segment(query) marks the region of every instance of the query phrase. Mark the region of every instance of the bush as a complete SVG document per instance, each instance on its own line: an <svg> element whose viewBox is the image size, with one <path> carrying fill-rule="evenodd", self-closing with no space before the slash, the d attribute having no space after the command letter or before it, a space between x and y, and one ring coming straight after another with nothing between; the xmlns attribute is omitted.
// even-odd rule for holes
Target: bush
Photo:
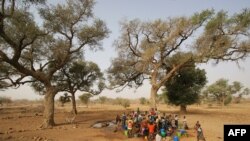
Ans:
<svg viewBox="0 0 250 141"><path fill-rule="evenodd" d="M141 97L140 100L140 104L143 105L147 104L147 99L143 97Z"/></svg>
<svg viewBox="0 0 250 141"><path fill-rule="evenodd" d="M224 102L224 105L226 105L230 104L232 100L232 96L227 96Z"/></svg>
<svg viewBox="0 0 250 141"><path fill-rule="evenodd" d="M59 97L59 102L60 102L62 107L63 107L65 103L70 102L70 97L72 97L67 95L69 94L65 93L64 94L64 95Z"/></svg>
<svg viewBox="0 0 250 141"><path fill-rule="evenodd" d="M130 101L127 99L123 99L121 105L125 108L130 107Z"/></svg>
<svg viewBox="0 0 250 141"><path fill-rule="evenodd" d="M93 96L89 93L85 93L81 95L80 94L79 98L81 102L87 105L87 108L90 100L90 98Z"/></svg>
<svg viewBox="0 0 250 141"><path fill-rule="evenodd" d="M104 96L100 96L102 97L99 97L99 101L102 105L103 104L108 100L108 98Z"/></svg>
<svg viewBox="0 0 250 141"><path fill-rule="evenodd" d="M12 102L11 98L7 97L0 97L0 103L1 107L3 104L7 104L12 103Z"/></svg>
<svg viewBox="0 0 250 141"><path fill-rule="evenodd" d="M117 98L113 100L113 104L118 105L122 105L122 103L123 99L121 98Z"/></svg>

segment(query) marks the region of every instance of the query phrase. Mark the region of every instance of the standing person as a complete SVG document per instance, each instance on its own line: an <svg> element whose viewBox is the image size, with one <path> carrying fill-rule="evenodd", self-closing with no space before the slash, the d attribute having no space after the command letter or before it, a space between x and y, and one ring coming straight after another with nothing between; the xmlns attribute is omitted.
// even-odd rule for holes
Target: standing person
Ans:
<svg viewBox="0 0 250 141"><path fill-rule="evenodd" d="M171 127L174 129L176 129L176 124L174 119L171 119Z"/></svg>
<svg viewBox="0 0 250 141"><path fill-rule="evenodd" d="M148 139L151 140L155 139L154 138L155 128L156 125L152 122L151 121L148 125L149 135Z"/></svg>
<svg viewBox="0 0 250 141"><path fill-rule="evenodd" d="M147 124L148 126L148 121L145 116L144 118L143 116L143 119L140 125L141 125L141 133L144 138L148 136L148 131Z"/></svg>
<svg viewBox="0 0 250 141"><path fill-rule="evenodd" d="M123 113L121 121L122 123L122 127L125 131L126 127L126 122L127 118L125 113Z"/></svg>
<svg viewBox="0 0 250 141"><path fill-rule="evenodd" d="M130 117L130 118L127 122L128 136L129 138L132 137L133 121L132 117Z"/></svg>
<svg viewBox="0 0 250 141"><path fill-rule="evenodd" d="M176 129L178 129L178 115L175 115L175 119L174 117Z"/></svg>
<svg viewBox="0 0 250 141"><path fill-rule="evenodd" d="M121 129L120 125L121 123L121 118L119 114L117 114L116 119L116 126L115 133L116 131Z"/></svg>
<svg viewBox="0 0 250 141"><path fill-rule="evenodd" d="M203 131L200 124L198 124L197 129L198 127L197 132L197 141L206 141L204 136Z"/></svg>
<svg viewBox="0 0 250 141"><path fill-rule="evenodd" d="M183 129L188 130L188 128L186 116L184 116L183 119Z"/></svg>
<svg viewBox="0 0 250 141"><path fill-rule="evenodd" d="M162 140L161 133L159 132L156 134L155 141L161 141Z"/></svg>
<svg viewBox="0 0 250 141"><path fill-rule="evenodd" d="M198 125L199 127L200 125L199 121L197 121L194 127L195 131L196 130L198 129Z"/></svg>

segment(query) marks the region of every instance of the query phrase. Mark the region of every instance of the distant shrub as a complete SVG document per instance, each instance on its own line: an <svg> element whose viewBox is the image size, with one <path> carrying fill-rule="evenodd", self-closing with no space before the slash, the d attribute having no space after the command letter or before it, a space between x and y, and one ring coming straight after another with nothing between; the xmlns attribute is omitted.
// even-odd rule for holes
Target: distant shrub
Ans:
<svg viewBox="0 0 250 141"><path fill-rule="evenodd" d="M62 107L63 107L65 103L70 102L70 97L72 97L67 95L69 94L65 93L64 94L64 95L59 97L59 102L60 102Z"/></svg>
<svg viewBox="0 0 250 141"><path fill-rule="evenodd" d="M117 98L113 100L113 104L118 105L122 105L122 103L123 99L121 98Z"/></svg>
<svg viewBox="0 0 250 141"><path fill-rule="evenodd" d="M143 105L147 104L147 99L143 97L142 97L138 100L140 100L140 104Z"/></svg>
<svg viewBox="0 0 250 141"><path fill-rule="evenodd" d="M208 106L210 108L214 105L211 103L209 103Z"/></svg>
<svg viewBox="0 0 250 141"><path fill-rule="evenodd" d="M130 107L130 101L127 99L122 99L121 105L125 108Z"/></svg>
<svg viewBox="0 0 250 141"><path fill-rule="evenodd" d="M101 96L100 98L99 96L99 101L102 105L103 104L109 99L105 96Z"/></svg>
<svg viewBox="0 0 250 141"><path fill-rule="evenodd" d="M7 97L0 97L0 103L1 107L3 104L7 104L12 103L12 102L11 98Z"/></svg>
<svg viewBox="0 0 250 141"><path fill-rule="evenodd" d="M79 98L82 103L86 104L87 108L90 101L90 98L93 96L89 93L85 93L81 95L80 94Z"/></svg>

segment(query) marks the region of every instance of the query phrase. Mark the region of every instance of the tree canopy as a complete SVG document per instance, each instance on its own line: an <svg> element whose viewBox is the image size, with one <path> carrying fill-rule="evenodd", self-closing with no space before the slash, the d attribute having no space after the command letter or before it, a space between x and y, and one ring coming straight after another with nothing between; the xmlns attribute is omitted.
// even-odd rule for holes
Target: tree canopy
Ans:
<svg viewBox="0 0 250 141"><path fill-rule="evenodd" d="M228 15L227 12L221 11L216 13L212 10L205 10L188 17L179 17L169 18L166 20L157 20L145 22L136 19L129 21L124 21L121 25L121 33L117 40L113 43L118 52L118 56L112 60L112 64L109 69L109 78L111 86L117 87L122 86L136 87L141 86L144 80L149 79L152 86L151 89L151 106L156 107L156 103L155 103L157 92L179 69L189 62L202 63L207 62L210 60L223 61L228 60L235 61L246 58L250 50L250 40L249 36L250 20L250 9L244 9L244 10L231 16ZM172 62L168 61L173 55L181 52L186 54L177 59ZM188 40L193 42L188 44Z"/></svg>
<svg viewBox="0 0 250 141"><path fill-rule="evenodd" d="M196 67L194 63L190 63L189 66L181 68L174 77L173 77L168 81L165 83L165 87L167 98L169 101L169 103L179 106L181 106L181 110L182 112L186 112L186 106L198 102L200 96L200 92L202 88L203 88L207 81L206 78L206 74L205 70L202 70Z"/></svg>

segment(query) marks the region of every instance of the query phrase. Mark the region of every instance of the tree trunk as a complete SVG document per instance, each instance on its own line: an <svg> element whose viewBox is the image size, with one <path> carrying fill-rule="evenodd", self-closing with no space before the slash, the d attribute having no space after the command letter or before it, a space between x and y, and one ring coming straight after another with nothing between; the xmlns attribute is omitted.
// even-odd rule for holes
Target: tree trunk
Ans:
<svg viewBox="0 0 250 141"><path fill-rule="evenodd" d="M151 87L151 91L150 100L151 108L157 108L156 103L156 98L158 89L153 86Z"/></svg>
<svg viewBox="0 0 250 141"><path fill-rule="evenodd" d="M75 115L77 115L76 103L75 98L75 94L73 93L71 93L72 97L71 96L72 104L72 113Z"/></svg>
<svg viewBox="0 0 250 141"><path fill-rule="evenodd" d="M185 105L180 105L180 112L183 113L187 113L187 106Z"/></svg>
<svg viewBox="0 0 250 141"><path fill-rule="evenodd" d="M47 88L46 89L46 93L44 97L44 108L45 106L43 117L44 115L44 120L42 126L41 124L41 128L50 128L54 126L55 125L54 118L54 98L56 94L55 88L51 87Z"/></svg>
<svg viewBox="0 0 250 141"><path fill-rule="evenodd" d="M222 108L224 108L225 104L225 97L223 95L222 100Z"/></svg>

